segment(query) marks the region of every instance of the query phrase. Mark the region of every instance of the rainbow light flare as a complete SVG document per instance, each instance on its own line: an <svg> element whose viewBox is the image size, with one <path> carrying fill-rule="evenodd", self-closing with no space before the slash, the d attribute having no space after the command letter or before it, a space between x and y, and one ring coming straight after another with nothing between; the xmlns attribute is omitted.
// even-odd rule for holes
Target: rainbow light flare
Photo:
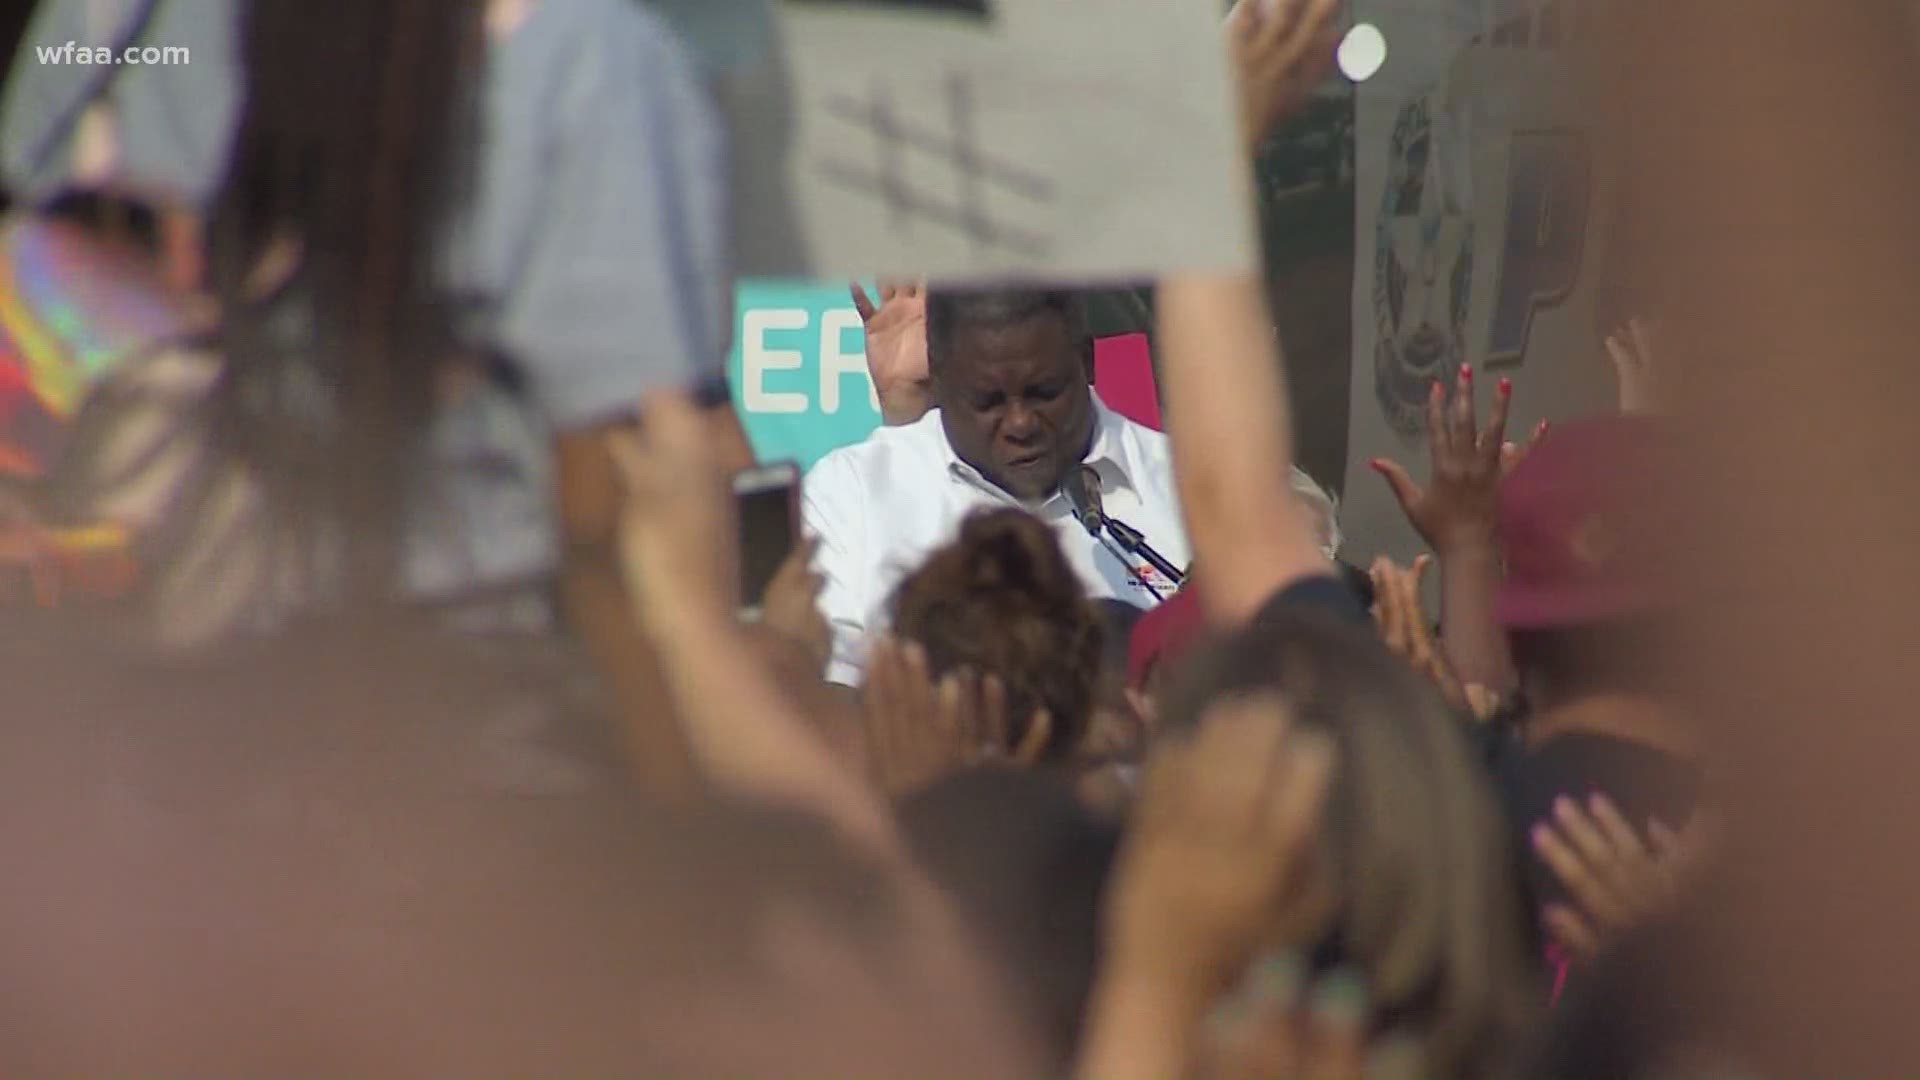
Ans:
<svg viewBox="0 0 1920 1080"><path fill-rule="evenodd" d="M144 347L186 331L189 325L187 298L163 284L149 258L126 246L112 244L77 226L28 218L0 228L0 478L29 479L40 474L56 452L68 423L91 385Z"/></svg>

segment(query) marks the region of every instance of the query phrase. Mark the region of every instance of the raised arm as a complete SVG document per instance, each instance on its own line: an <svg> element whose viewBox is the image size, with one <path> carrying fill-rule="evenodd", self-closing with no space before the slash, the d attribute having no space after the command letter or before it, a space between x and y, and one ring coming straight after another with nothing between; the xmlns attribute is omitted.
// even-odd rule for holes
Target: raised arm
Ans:
<svg viewBox="0 0 1920 1080"><path fill-rule="evenodd" d="M1512 387L1506 378L1497 383L1489 416L1484 426L1477 422L1471 368L1461 366L1451 392L1437 380L1430 389L1427 411L1430 481L1423 489L1399 463L1379 458L1369 464L1384 477L1411 524L1436 555L1441 571L1443 649L1462 681L1503 693L1512 687L1514 677L1506 637L1494 617L1494 600L1503 574L1496 538L1496 510Z"/></svg>
<svg viewBox="0 0 1920 1080"><path fill-rule="evenodd" d="M1162 360L1167 427L1174 444L1176 478L1197 567L1204 567L1203 601L1214 620L1239 621L1251 616L1275 591L1295 580L1332 570L1292 491L1294 436L1279 347L1257 273L1226 276L1191 275L1163 281L1157 297L1158 342ZM1254 148L1299 105L1332 61L1334 0L1283 0L1276 4L1242 0L1228 18L1227 33L1241 98L1243 149L1250 161Z"/></svg>
<svg viewBox="0 0 1920 1080"><path fill-rule="evenodd" d="M1333 571L1292 489L1293 429L1279 354L1258 278L1251 273L1233 276L1188 276L1164 281L1160 291L1160 325L1169 432L1174 446L1176 480L1192 546L1205 579L1202 597L1210 617L1236 623L1252 616L1269 597L1292 581Z"/></svg>
<svg viewBox="0 0 1920 1080"><path fill-rule="evenodd" d="M715 786L753 797L793 804L821 814L868 848L892 853L897 847L891 818L880 797L844 766L812 729L735 615L739 605L736 525L724 483L725 469L714 453L701 415L682 394L662 394L649 400L640 430L616 442L621 469L631 490L621 529L623 561L641 625L659 653L661 676L687 744L703 775Z"/></svg>

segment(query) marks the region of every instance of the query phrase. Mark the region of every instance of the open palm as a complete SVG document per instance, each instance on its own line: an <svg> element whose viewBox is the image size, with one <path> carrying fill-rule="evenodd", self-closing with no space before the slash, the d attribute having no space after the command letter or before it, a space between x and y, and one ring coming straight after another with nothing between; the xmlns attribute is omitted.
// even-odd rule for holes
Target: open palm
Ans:
<svg viewBox="0 0 1920 1080"><path fill-rule="evenodd" d="M867 364L886 424L897 426L918 420L930 406L930 380L926 319L926 292L924 284L883 284L878 306L857 282L851 286L852 299L865 328Z"/></svg>

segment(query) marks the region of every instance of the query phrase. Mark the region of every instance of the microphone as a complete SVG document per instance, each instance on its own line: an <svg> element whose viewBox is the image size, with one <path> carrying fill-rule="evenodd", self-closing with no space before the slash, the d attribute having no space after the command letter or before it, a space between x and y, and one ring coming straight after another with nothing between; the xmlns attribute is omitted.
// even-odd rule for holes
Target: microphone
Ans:
<svg viewBox="0 0 1920 1080"><path fill-rule="evenodd" d="M1089 466L1082 465L1070 471L1062 481L1062 489L1071 504L1074 515L1090 535L1098 539L1107 520L1104 514L1098 473Z"/></svg>
<svg viewBox="0 0 1920 1080"><path fill-rule="evenodd" d="M1104 530L1125 552L1141 557L1176 587L1184 584L1186 573L1168 560L1149 543L1141 531L1120 520L1106 515L1101 502L1099 476L1091 466L1082 465L1071 472L1062 483L1079 521L1098 539Z"/></svg>
<svg viewBox="0 0 1920 1080"><path fill-rule="evenodd" d="M1173 569L1158 558L1137 531L1105 515L1098 472L1090 466L1081 465L1068 473L1060 485L1072 507L1075 517L1094 539L1098 542L1127 570L1128 574L1158 602L1163 602L1166 596L1128 557L1129 553L1140 553L1163 574ZM1167 576L1177 586L1183 579L1183 575L1175 570Z"/></svg>

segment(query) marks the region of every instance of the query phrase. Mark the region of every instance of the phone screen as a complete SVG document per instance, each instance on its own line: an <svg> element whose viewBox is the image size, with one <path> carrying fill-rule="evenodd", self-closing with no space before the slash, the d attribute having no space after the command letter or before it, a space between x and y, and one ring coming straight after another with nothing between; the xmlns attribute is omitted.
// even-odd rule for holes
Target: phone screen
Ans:
<svg viewBox="0 0 1920 1080"><path fill-rule="evenodd" d="M794 549L797 534L794 487L798 480L794 477L774 486L756 487L736 493L741 553L741 597L748 608L758 608L773 578Z"/></svg>

